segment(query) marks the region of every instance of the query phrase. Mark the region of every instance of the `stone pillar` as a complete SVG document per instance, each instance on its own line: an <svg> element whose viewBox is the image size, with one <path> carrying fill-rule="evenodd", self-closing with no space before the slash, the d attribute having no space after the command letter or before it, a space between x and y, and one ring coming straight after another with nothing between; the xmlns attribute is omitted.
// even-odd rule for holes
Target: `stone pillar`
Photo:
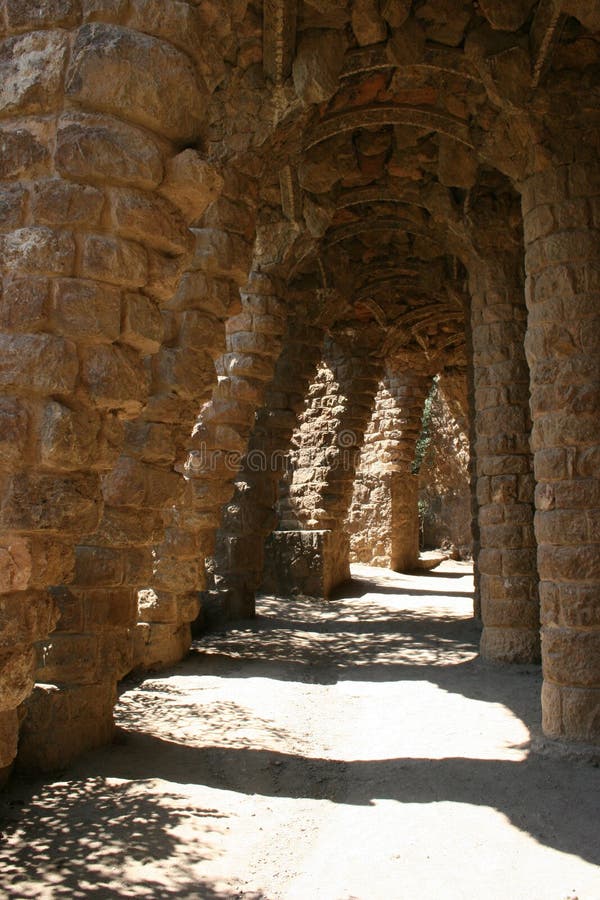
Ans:
<svg viewBox="0 0 600 900"><path fill-rule="evenodd" d="M314 374L321 352L324 331L323 326L310 323L318 320L318 305L311 296L300 312L290 313L283 341L283 348L275 369L274 377L266 392L264 405L257 415L231 503L226 506L222 525L217 542L217 551L214 564L218 601L221 605L221 614L225 619L253 616L255 611L255 593L263 581L265 540L276 525L276 509L278 485L286 466L291 438L311 379Z"/></svg>
<svg viewBox="0 0 600 900"><path fill-rule="evenodd" d="M533 504L534 482L530 449L529 373L523 345L526 326L526 310L518 255L498 251L496 258L476 261L470 266L471 322L473 352L475 423L475 462L477 481L479 548L477 558L483 627L480 652L484 658L505 662L531 662L539 659L539 610L533 527Z"/></svg>
<svg viewBox="0 0 600 900"><path fill-rule="evenodd" d="M266 274L252 273L248 284L241 292L241 312L227 321L227 351L218 362L219 380L211 401L204 407L194 432L193 447L187 470L193 494L193 515L208 552L213 552L216 533L225 507L224 531L228 536L222 540L217 568L221 567L235 579L241 579L238 593L232 585L232 597L222 596L224 606L218 616L228 618L252 613L253 596L242 584L245 571L254 572L256 563L250 529L242 522L236 496L232 499L238 481L238 490L246 490L240 486L246 484L243 469L251 435L257 424L257 414L263 404L275 372L286 324L287 308L281 298L282 286ZM255 495L259 508L269 507L268 486L263 486L268 495L263 496L262 489ZM256 511L248 509L244 515L259 518L258 507Z"/></svg>
<svg viewBox="0 0 600 900"><path fill-rule="evenodd" d="M414 569L419 558L419 515L418 511L419 481L418 475L406 473L393 473L391 477L391 508L392 518L391 522L392 544L391 560L390 567L394 570L400 572L407 572Z"/></svg>
<svg viewBox="0 0 600 900"><path fill-rule="evenodd" d="M526 347L531 373L532 444L537 482L535 528L538 542L544 681L542 697L544 731L551 737L600 743L600 235L600 169L596 160L590 164L574 162L549 169L528 179L522 191L526 254L528 321Z"/></svg>
<svg viewBox="0 0 600 900"><path fill-rule="evenodd" d="M354 485L353 499L347 521L347 528L351 537L351 559L368 564L390 567L399 571L406 571L415 567L419 554L418 478L412 474L415 457L415 449L422 425L423 406L431 381L430 377L407 371L400 372L388 364L386 373L375 399L371 420L367 430Z"/></svg>
<svg viewBox="0 0 600 900"><path fill-rule="evenodd" d="M125 425L139 418L152 390L152 361L163 341L162 304L171 297L194 246L187 222L199 215L209 202L212 189L205 180L216 175L194 150L179 151L197 140L208 97L195 69L199 23L196 11L186 6L162 17L144 17L143 4L7 3L2 6L6 33L0 55L28 77L9 79L10 91L1 97L0 260L3 274L0 325L3 331L0 367L2 457L0 546L10 562L2 602L10 626L0 639L0 672L6 673L7 690L0 686L1 745L14 753L15 733L8 737L6 722L16 723L14 706L30 693L34 675L40 683L25 705L20 750L22 763L46 768L64 764L78 752L110 737L116 679L128 668L135 611L134 585L149 578L149 550L129 552L130 532L152 530L156 521L136 522L137 510L144 505L152 468L133 458L118 464L109 489L105 479L126 447ZM110 510L115 482L137 493L134 503ZM188 18L178 37L176 18ZM79 587L65 590L75 577Z"/></svg>
<svg viewBox="0 0 600 900"><path fill-rule="evenodd" d="M284 559L283 544L288 533L289 554L294 555L298 546L305 546L313 554L314 564L323 567L321 578L315 581L314 572L304 572L311 584L321 583L330 589L350 578L349 559L349 538L345 523L352 497L356 467L381 373L381 362L364 347L362 355L358 354L354 345L327 339L324 359L308 392L308 400L293 441L295 448L291 456L291 467L280 506L280 522L274 547L279 559ZM295 535L298 530L328 532L316 543L299 542ZM287 593L307 593L302 584L293 583L292 572L300 573L300 567L291 565Z"/></svg>

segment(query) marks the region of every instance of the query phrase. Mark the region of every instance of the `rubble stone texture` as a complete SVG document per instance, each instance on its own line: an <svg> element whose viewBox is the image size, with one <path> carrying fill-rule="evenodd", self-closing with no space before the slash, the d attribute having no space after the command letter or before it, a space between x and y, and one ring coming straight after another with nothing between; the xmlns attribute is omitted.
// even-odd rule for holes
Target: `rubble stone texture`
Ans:
<svg viewBox="0 0 600 900"><path fill-rule="evenodd" d="M430 378L412 373L400 374L392 370L387 371L375 399L371 421L367 430L354 484L354 492L346 526L350 534L351 561L388 567L400 571L409 571L415 567L419 554L418 479L415 469L416 444L422 429L423 404L430 387Z"/></svg>
<svg viewBox="0 0 600 900"><path fill-rule="evenodd" d="M130 669L171 663L185 653L208 573L226 616L252 612L267 540L285 568L285 532L330 532L328 539L289 537L289 555L336 559L334 580L348 570L345 542L357 461L382 373L460 379L469 384L474 550L485 656L498 661L535 660L541 654L544 669L543 724L549 737L600 742L600 654L598 518L598 281L599 227L598 16L590 2L315 0L0 0L0 773L6 774L17 753L22 767L52 768L110 737L115 686ZM248 450L267 450L292 459L294 476L277 501L281 468L253 477ZM318 395L331 398L329 444L311 405ZM324 464L326 446L349 452L347 468ZM415 409L398 395L398 422L411 420ZM381 528L396 531L393 512L383 503ZM393 414L381 441L401 441ZM312 463L302 458L304 441L319 457ZM377 496L362 483L365 511ZM352 540L370 543L362 526ZM363 515L355 501L349 522Z"/></svg>

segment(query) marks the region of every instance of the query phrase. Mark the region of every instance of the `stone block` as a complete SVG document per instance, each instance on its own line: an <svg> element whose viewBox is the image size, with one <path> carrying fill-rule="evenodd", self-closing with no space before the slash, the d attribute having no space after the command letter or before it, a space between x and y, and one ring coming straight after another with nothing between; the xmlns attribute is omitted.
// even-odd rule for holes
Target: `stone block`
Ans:
<svg viewBox="0 0 600 900"><path fill-rule="evenodd" d="M216 356L225 348L225 327L222 321L196 310L188 310L183 314L179 338L181 345L196 350L201 350Z"/></svg>
<svg viewBox="0 0 600 900"><path fill-rule="evenodd" d="M0 232L2 232L18 229L23 223L25 212L25 205L27 197L27 193L22 184L13 184L11 185L0 185Z"/></svg>
<svg viewBox="0 0 600 900"><path fill-rule="evenodd" d="M185 560L175 557L160 554L155 562L153 578L153 583L159 591L168 591L178 593L184 593L198 588L200 577L200 561L196 559L189 559Z"/></svg>
<svg viewBox="0 0 600 900"><path fill-rule="evenodd" d="M21 591L16 593L0 595L0 620L2 624L2 630L0 634L0 650L1 654L19 653L25 648L32 645L36 641L43 639L53 630L58 618L58 613L55 602L48 591Z"/></svg>
<svg viewBox="0 0 600 900"><path fill-rule="evenodd" d="M139 510L130 508L105 506L98 528L90 540L95 546L126 547L150 545L155 543L161 539L164 526L158 513L146 509L141 517Z"/></svg>
<svg viewBox="0 0 600 900"><path fill-rule="evenodd" d="M83 614L83 626L81 630L95 633L132 628L135 623L137 611L136 591L129 587L118 588L114 587L109 590L85 590L80 592Z"/></svg>
<svg viewBox="0 0 600 900"><path fill-rule="evenodd" d="M8 397L0 397L0 468L11 472L26 461L26 451L28 440L28 434L29 416L26 408L19 400Z"/></svg>
<svg viewBox="0 0 600 900"><path fill-rule="evenodd" d="M130 185L149 190L156 188L163 178L163 164L162 155L155 141L143 131L127 123L108 116L97 116L69 111L60 118L57 136L56 163L59 171L68 177L92 182Z"/></svg>
<svg viewBox="0 0 600 900"><path fill-rule="evenodd" d="M88 410L73 410L55 401L51 401L44 406L39 427L39 450L41 463L48 468L58 470L73 470L84 469L91 465L97 457L100 431L100 421L99 416Z"/></svg>
<svg viewBox="0 0 600 900"><path fill-rule="evenodd" d="M110 743L114 734L114 725L112 711L116 696L115 683L111 682L63 687L46 683L37 684L24 707L25 716L21 728L17 766L25 771L49 771L62 769L84 751Z"/></svg>
<svg viewBox="0 0 600 900"><path fill-rule="evenodd" d="M0 327L7 331L35 332L39 330L46 329L48 321L50 283L47 279L34 277L16 279L6 283L3 295L0 300Z"/></svg>
<svg viewBox="0 0 600 900"><path fill-rule="evenodd" d="M180 496L185 486L182 476L177 473L164 468L147 464L123 455L111 472L103 481L103 494L106 503L111 506L134 506L160 510L167 503L173 504Z"/></svg>
<svg viewBox="0 0 600 900"><path fill-rule="evenodd" d="M265 543L265 557L264 578L261 590L282 597L304 596L327 600L336 586L350 579L349 558L349 537L342 532L298 530L300 531L274 531Z"/></svg>
<svg viewBox="0 0 600 900"><path fill-rule="evenodd" d="M28 33L11 38L0 43L0 117L50 112L62 102L62 79L67 60L68 48L67 36L61 31L32 31Z"/></svg>
<svg viewBox="0 0 600 900"><path fill-rule="evenodd" d="M159 307L155 301L141 294L127 293L123 299L123 315L121 335L120 340L144 354L154 354L159 351L164 332L163 322Z"/></svg>
<svg viewBox="0 0 600 900"><path fill-rule="evenodd" d="M561 684L597 688L600 684L600 631L579 631L564 628L544 627L542 631L542 648L544 663L544 674L546 679Z"/></svg>
<svg viewBox="0 0 600 900"><path fill-rule="evenodd" d="M523 664L540 663L540 648L539 629L534 629L485 627L483 631L480 646L480 653L483 659L501 663L518 663Z"/></svg>
<svg viewBox="0 0 600 900"><path fill-rule="evenodd" d="M345 42L340 39L340 33L334 30L310 29L303 33L297 49L292 71L295 90L300 98L307 104L320 103L329 99L338 88L338 81L343 65L345 49Z"/></svg>
<svg viewBox="0 0 600 900"><path fill-rule="evenodd" d="M127 424L125 445L127 454L143 461L147 462L168 463L174 460L176 448L174 442L173 428L168 425L154 422L137 421Z"/></svg>
<svg viewBox="0 0 600 900"><path fill-rule="evenodd" d="M214 202L223 188L223 179L217 170L195 150L188 148L169 160L166 165L164 180L160 187L160 192L179 208L188 223L198 220L210 204Z"/></svg>
<svg viewBox="0 0 600 900"><path fill-rule="evenodd" d="M43 334L0 335L0 387L6 390L17 389L43 394L59 393L68 395L74 388L78 370L78 358L73 344L61 338Z"/></svg>
<svg viewBox="0 0 600 900"><path fill-rule="evenodd" d="M39 682L46 680L53 683L66 685L71 684L91 685L97 681L99 673L98 658L98 636L89 634L68 634L55 632L37 645L38 667L35 679Z"/></svg>
<svg viewBox="0 0 600 900"><path fill-rule="evenodd" d="M100 234L85 235L80 266L81 275L85 278L101 281L130 288L144 287L148 279L148 258L145 249L137 243L131 241Z"/></svg>
<svg viewBox="0 0 600 900"><path fill-rule="evenodd" d="M49 169L50 157L47 143L39 133L39 129L25 127L24 123L19 123L19 126L7 125L0 127L0 180L9 180L21 178L34 178L47 173Z"/></svg>
<svg viewBox="0 0 600 900"><path fill-rule="evenodd" d="M81 10L80 0L6 0L6 12L9 28L16 30L33 30L38 28L55 27L67 27L72 26L80 20Z"/></svg>
<svg viewBox="0 0 600 900"><path fill-rule="evenodd" d="M596 688L573 687L556 684L546 680L542 687L542 724L544 732L547 736L553 738L596 743L600 740L600 690Z"/></svg>
<svg viewBox="0 0 600 900"><path fill-rule="evenodd" d="M83 383L97 407L101 409L120 410L128 416L138 415L147 397L149 389L149 375L140 358L134 351L126 347L98 345L84 350L82 361L82 373Z"/></svg>
<svg viewBox="0 0 600 900"><path fill-rule="evenodd" d="M98 480L96 476L75 474L69 477L61 477L34 473L16 475L7 481L0 516L0 526L9 530L26 532L39 531L52 531L77 535L94 531L98 524L101 506Z"/></svg>
<svg viewBox="0 0 600 900"><path fill-rule="evenodd" d="M104 193L93 186L74 183L55 178L38 181L33 185L31 198L32 217L37 224L55 226L78 226L83 225L92 227L99 224L104 202Z"/></svg>
<svg viewBox="0 0 600 900"><path fill-rule="evenodd" d="M178 210L168 199L133 189L119 188L112 188L109 192L112 220L116 233L123 237L143 243L159 251L172 255L181 255L192 250L193 238Z"/></svg>
<svg viewBox="0 0 600 900"><path fill-rule="evenodd" d="M173 394L183 399L194 400L204 397L214 384L215 375L212 357L204 351L198 351L187 348L163 348L153 359L153 386L155 390Z"/></svg>
<svg viewBox="0 0 600 900"><path fill-rule="evenodd" d="M136 629L134 656L137 668L152 670L168 667L181 660L189 650L191 643L191 630L188 623L182 624L171 623L167 624L157 623L139 623Z"/></svg>
<svg viewBox="0 0 600 900"><path fill-rule="evenodd" d="M206 106L207 95L201 91L192 65L188 57L168 43L126 28L98 23L84 25L79 31L76 39L66 85L67 96L79 105L118 116L135 122L176 141L191 141L198 137Z"/></svg>
<svg viewBox="0 0 600 900"><path fill-rule="evenodd" d="M16 755L19 732L19 726L16 708L14 709L0 709L0 770L8 767L13 761Z"/></svg>
<svg viewBox="0 0 600 900"><path fill-rule="evenodd" d="M241 286L247 282L251 265L251 246L239 236L233 235L219 229L207 228L198 229L194 227L193 231L196 241L196 246L193 267L195 271L199 269L210 275L225 275Z"/></svg>
<svg viewBox="0 0 600 900"><path fill-rule="evenodd" d="M35 275L72 275L75 259L75 243L71 233L43 226L36 227L32 226L18 229L4 236L0 245L0 260L3 266L14 274Z"/></svg>
<svg viewBox="0 0 600 900"><path fill-rule="evenodd" d="M79 342L83 341L111 343L119 339L121 328L121 300L120 293L116 288L86 280L76 279L57 279L54 284L51 320L56 331Z"/></svg>
<svg viewBox="0 0 600 900"><path fill-rule="evenodd" d="M104 547L84 546L77 546L75 554L75 583L78 588L118 586L124 583L124 558L122 550Z"/></svg>

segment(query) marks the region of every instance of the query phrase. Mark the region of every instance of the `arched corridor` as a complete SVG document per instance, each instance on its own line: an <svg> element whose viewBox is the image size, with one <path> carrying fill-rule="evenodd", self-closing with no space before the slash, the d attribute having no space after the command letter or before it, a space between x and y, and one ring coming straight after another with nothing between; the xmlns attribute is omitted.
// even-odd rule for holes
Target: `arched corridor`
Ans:
<svg viewBox="0 0 600 900"><path fill-rule="evenodd" d="M197 641L189 657L170 671L125 684L116 710L119 732L114 746L87 754L66 771L48 779L16 778L0 801L4 824L0 855L0 885L8 898L112 897L277 900L385 900L417 896L426 900L484 897L518 900L597 897L600 859L597 831L600 773L597 757L557 758L539 728L539 666L503 667L482 661L477 654L479 630L472 617L472 578L468 564L447 562L434 571L409 576L363 566L353 567L353 582L327 603L304 599L258 598L257 617Z"/></svg>

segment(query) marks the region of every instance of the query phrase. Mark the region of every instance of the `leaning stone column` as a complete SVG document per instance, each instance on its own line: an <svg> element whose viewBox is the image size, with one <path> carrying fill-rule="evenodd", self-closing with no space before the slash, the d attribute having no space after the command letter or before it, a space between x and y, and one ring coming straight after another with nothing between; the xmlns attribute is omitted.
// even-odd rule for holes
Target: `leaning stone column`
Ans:
<svg viewBox="0 0 600 900"><path fill-rule="evenodd" d="M398 372L388 364L386 373L374 402L372 417L367 431L354 486L353 499L346 525L351 537L351 559L369 564L387 566L400 571L410 570L417 564L419 552L418 495L418 477L412 473L416 443L420 434L424 401L431 381L429 377L409 371Z"/></svg>
<svg viewBox="0 0 600 900"><path fill-rule="evenodd" d="M478 259L470 265L471 325L473 350L475 461L479 542L476 564L479 580L483 629L480 654L487 659L505 662L530 662L539 659L539 613L533 527L533 498L534 486L529 442L530 422L528 403L529 375L523 344L526 326L526 312L520 268L520 255L499 251L495 258Z"/></svg>
<svg viewBox="0 0 600 900"><path fill-rule="evenodd" d="M576 163L556 166L531 177L522 188L529 318L526 347L531 373L532 444L537 479L535 528L538 544L542 625L543 693L543 729L551 737L600 743L600 310L600 169L596 163Z"/></svg>

